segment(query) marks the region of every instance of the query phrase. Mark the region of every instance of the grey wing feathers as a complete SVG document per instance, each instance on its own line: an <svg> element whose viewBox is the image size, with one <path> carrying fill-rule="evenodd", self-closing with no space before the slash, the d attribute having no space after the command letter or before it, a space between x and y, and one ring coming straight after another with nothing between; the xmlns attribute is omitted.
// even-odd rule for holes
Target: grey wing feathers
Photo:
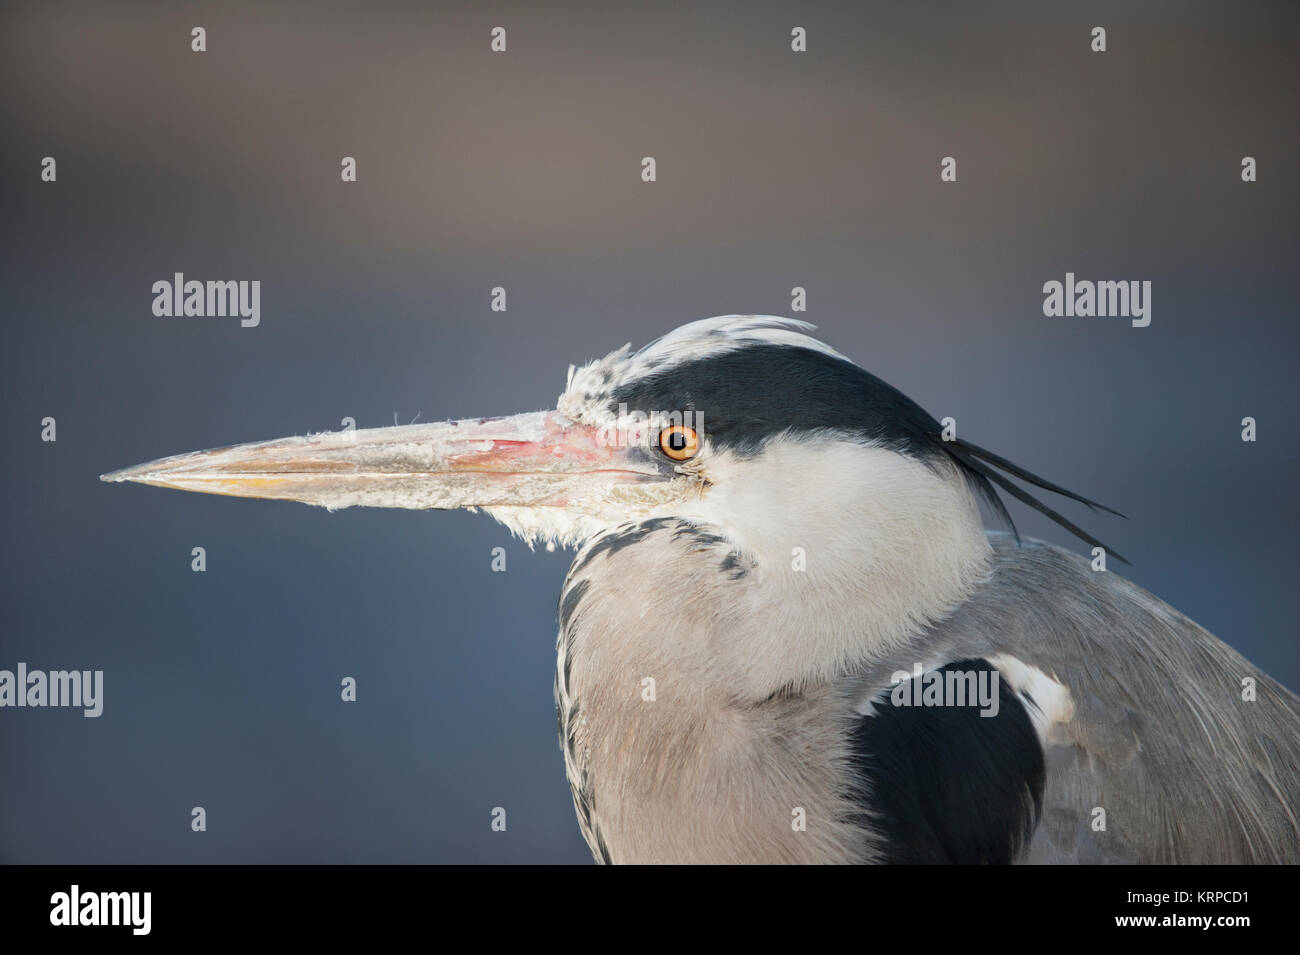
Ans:
<svg viewBox="0 0 1300 955"><path fill-rule="evenodd" d="M1110 572L1094 572L1084 558L1042 543L991 533L997 563L992 579L951 617L919 642L933 661L1009 656L1048 675L1069 691L1070 712L1043 730L1046 779L1040 820L1023 860L1028 862L1135 863L1275 863L1300 861L1300 700L1208 632L1135 585ZM862 675L864 693L888 683L889 672L912 667L905 652ZM1254 680L1254 699L1243 698L1243 680Z"/></svg>

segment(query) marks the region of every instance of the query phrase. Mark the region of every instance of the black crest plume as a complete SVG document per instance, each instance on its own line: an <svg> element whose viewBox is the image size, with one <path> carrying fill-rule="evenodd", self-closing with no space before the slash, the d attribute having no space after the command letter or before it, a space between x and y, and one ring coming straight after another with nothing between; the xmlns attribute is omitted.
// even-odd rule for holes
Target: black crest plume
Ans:
<svg viewBox="0 0 1300 955"><path fill-rule="evenodd" d="M1120 512L1068 490L1044 479L1000 456L962 439L941 443L947 452L963 469L973 484L1000 518L1006 522L1019 541L1018 531L997 490L999 488L1033 509L1038 511L1075 536L1093 546L1103 548L1108 555L1126 564L1130 562L1008 478L1003 471L1029 484L1081 503L1095 511L1099 510L1124 518Z"/></svg>

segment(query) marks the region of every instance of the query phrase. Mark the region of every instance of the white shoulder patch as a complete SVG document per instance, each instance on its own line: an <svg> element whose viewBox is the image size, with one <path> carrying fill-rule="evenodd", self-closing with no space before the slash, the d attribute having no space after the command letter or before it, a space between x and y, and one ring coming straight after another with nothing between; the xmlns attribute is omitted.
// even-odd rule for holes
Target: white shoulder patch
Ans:
<svg viewBox="0 0 1300 955"><path fill-rule="evenodd" d="M1054 726L1067 723L1074 717L1074 703L1068 688L1041 670L1009 655L997 654L986 657L1000 673L1004 684L1016 693L1023 702L1041 740L1047 742Z"/></svg>

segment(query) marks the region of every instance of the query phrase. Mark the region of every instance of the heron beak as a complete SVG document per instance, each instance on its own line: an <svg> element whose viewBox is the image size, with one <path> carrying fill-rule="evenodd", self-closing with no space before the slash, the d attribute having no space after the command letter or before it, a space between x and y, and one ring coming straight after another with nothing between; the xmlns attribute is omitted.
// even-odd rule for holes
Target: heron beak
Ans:
<svg viewBox="0 0 1300 955"><path fill-rule="evenodd" d="M636 491L638 487L667 480L650 454L609 440L608 433L549 411L504 417L327 433L260 442L173 456L100 476L104 482L131 482L221 495L298 501L334 509L356 506L444 509L471 507L567 507Z"/></svg>

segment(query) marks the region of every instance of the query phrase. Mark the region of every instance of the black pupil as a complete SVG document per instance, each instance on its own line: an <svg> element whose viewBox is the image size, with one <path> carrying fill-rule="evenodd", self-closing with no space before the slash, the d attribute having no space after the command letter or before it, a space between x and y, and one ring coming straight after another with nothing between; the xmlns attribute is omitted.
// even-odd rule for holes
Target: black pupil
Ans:
<svg viewBox="0 0 1300 955"><path fill-rule="evenodd" d="M668 440L669 447L674 451L684 451L687 445L687 439L683 432L677 431L670 434Z"/></svg>

